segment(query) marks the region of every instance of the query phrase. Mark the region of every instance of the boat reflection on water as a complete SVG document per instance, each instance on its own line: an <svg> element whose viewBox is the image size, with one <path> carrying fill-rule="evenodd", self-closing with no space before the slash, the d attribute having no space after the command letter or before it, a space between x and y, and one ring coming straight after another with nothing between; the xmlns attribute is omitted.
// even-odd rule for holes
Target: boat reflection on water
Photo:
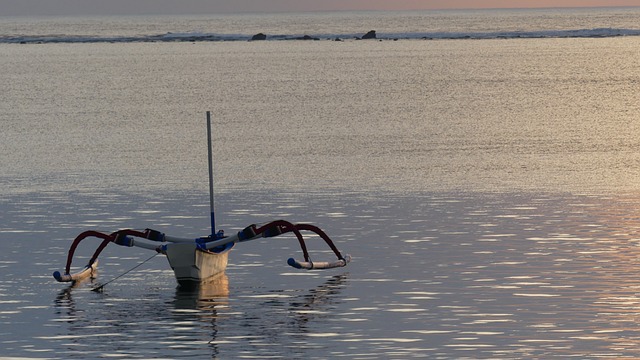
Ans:
<svg viewBox="0 0 640 360"><path fill-rule="evenodd" d="M122 283L113 290L98 293L90 290L93 285L89 279L75 283L58 293L55 298L56 324L51 333L38 338L52 348L65 349L55 355L67 358L93 358L114 355L132 358L161 353L163 357L176 358L190 356L197 358L218 357L231 354L284 356L293 350L295 357L303 356L308 349L300 344L307 344L313 348L324 345L313 343L319 339L310 335L319 328L330 329L334 324L335 312L342 300L342 293L348 278L348 274L327 277L318 285L305 290L291 288L266 290L261 287L244 287L240 283L230 295L228 275L222 273L209 281L186 286L177 286L174 293L167 293L167 287L159 282L145 282L146 286L140 286L139 279L132 283ZM162 281L174 280L168 276L164 276ZM281 348L273 347L273 343L282 344Z"/></svg>
<svg viewBox="0 0 640 360"><path fill-rule="evenodd" d="M333 304L335 300L334 297L340 294L340 292L347 280L347 274L334 275L321 285L309 290L308 294L296 298L290 302L290 310L299 315L298 319L302 323L308 322L311 318L311 315L316 314L321 310L325 310Z"/></svg>
<svg viewBox="0 0 640 360"><path fill-rule="evenodd" d="M175 309L185 309L202 310L213 309L216 305L228 304L229 290L229 278L224 272L205 282L199 282L183 283L176 288L176 292L174 302Z"/></svg>
<svg viewBox="0 0 640 360"><path fill-rule="evenodd" d="M306 294L294 299L289 303L288 311L292 314L291 323L291 331L299 336L305 334L311 334L318 331L318 327L323 328L328 328L328 323L323 326L319 326L318 322L325 322L332 317L336 308L336 304L340 302L341 291L344 287L348 278L348 273L333 276L324 283L312 289Z"/></svg>

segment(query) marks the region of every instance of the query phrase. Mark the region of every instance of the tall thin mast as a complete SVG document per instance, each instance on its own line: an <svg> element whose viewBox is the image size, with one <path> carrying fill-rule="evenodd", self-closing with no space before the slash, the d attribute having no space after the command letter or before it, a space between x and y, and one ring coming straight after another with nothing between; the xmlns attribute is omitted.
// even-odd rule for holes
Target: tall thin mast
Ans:
<svg viewBox="0 0 640 360"><path fill-rule="evenodd" d="M212 143L211 122L211 118L210 111L206 111L207 121L207 128L208 150L208 156L209 178L210 207L211 223L211 234L215 239L216 233L214 209L214 195L213 191L214 187L213 182L213 174Z"/></svg>

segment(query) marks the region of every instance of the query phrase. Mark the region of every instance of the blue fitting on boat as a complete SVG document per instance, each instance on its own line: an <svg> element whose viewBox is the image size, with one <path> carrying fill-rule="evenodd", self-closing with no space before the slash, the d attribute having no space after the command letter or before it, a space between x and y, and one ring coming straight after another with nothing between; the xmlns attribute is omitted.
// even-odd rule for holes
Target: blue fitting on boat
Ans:
<svg viewBox="0 0 640 360"><path fill-rule="evenodd" d="M211 237L203 237L195 239L195 243L198 245L206 244L207 242L212 240Z"/></svg>
<svg viewBox="0 0 640 360"><path fill-rule="evenodd" d="M146 229L147 235L147 239L154 241L160 242L164 242L165 240L165 234L160 232L156 230L150 229Z"/></svg>
<svg viewBox="0 0 640 360"><path fill-rule="evenodd" d="M273 226L265 230L262 234L263 237L265 238L274 237L282 234L283 232L281 227L276 225L277 226Z"/></svg>
<svg viewBox="0 0 640 360"><path fill-rule="evenodd" d="M197 242L196 244L196 248L199 249L203 250L207 250L206 243Z"/></svg>
<svg viewBox="0 0 640 360"><path fill-rule="evenodd" d="M133 245L133 238L121 233L118 233L115 238L114 242L119 245L124 246L132 247Z"/></svg>
<svg viewBox="0 0 640 360"><path fill-rule="evenodd" d="M253 238L256 237L255 226L256 225L250 225L238 233L238 237L240 242L248 240Z"/></svg>

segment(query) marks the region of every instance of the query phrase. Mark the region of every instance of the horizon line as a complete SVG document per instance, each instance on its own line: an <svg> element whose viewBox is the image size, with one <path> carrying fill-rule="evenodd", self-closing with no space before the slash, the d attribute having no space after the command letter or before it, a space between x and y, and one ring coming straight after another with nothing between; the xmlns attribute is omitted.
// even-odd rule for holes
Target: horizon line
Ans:
<svg viewBox="0 0 640 360"><path fill-rule="evenodd" d="M605 5L601 6L551 6L507 7L480 7L442 8L426 9L422 8L414 9L351 9L319 10L300 10L258 11L254 10L240 11L220 11L180 12L170 11L162 12L142 11L138 12L118 13L91 12L70 14L59 13L45 14L18 14L20 13L6 15L0 14L0 18L15 17L66 17L89 16L179 16L206 15L249 15L253 14L257 15L270 14L310 14L314 13L367 12L406 12L417 11L421 12L462 11L503 11L544 10L607 9L625 9L640 8L640 5L628 5L608 6Z"/></svg>

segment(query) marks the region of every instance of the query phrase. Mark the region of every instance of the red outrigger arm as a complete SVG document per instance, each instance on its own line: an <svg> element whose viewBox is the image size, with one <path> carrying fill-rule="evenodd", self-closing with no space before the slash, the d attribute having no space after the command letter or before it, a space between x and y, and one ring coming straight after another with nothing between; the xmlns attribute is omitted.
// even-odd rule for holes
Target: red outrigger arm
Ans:
<svg viewBox="0 0 640 360"><path fill-rule="evenodd" d="M280 235L289 232L293 232L297 238L303 251L304 261L302 262L289 258L287 262L291 266L300 269L326 269L346 266L351 260L351 256L347 255L343 256L326 233L316 226L308 224L294 224L284 220L277 220L261 226L251 225L238 233L239 241L241 242L255 239L257 237L271 237ZM302 236L301 231L310 231L320 236L327 244L338 258L338 260L333 262L312 262L308 253L306 245Z"/></svg>
<svg viewBox="0 0 640 360"><path fill-rule="evenodd" d="M106 246L112 240L112 236L106 234L91 230L82 233L77 236L74 240L69 250L65 270L65 274L69 274L72 260L75 251L80 242L84 239L88 237L94 237L101 238L104 240L98 249L97 249L92 258L89 262L88 266L91 266L99 254Z"/></svg>
<svg viewBox="0 0 640 360"><path fill-rule="evenodd" d="M120 230L111 234L106 234L92 230L86 231L78 235L73 242L68 253L67 261L64 273L69 274L73 256L77 247L82 240L88 237L95 237L103 239L103 241L94 253L87 266L91 266L105 247L111 242L116 242L122 236L130 235L144 238L148 238L150 229L145 230L145 232L136 231L136 230L127 229L125 230Z"/></svg>
<svg viewBox="0 0 640 360"><path fill-rule="evenodd" d="M255 225L251 225L250 227L256 235L262 235L262 237L272 237L289 232L293 232L296 236L300 243L305 261L310 261L306 245L300 231L303 230L314 232L322 238L332 250L339 260L344 260L341 254L336 247L331 239L319 228L315 226L307 224L294 224L284 220L278 220L274 221L259 227L259 228Z"/></svg>
<svg viewBox="0 0 640 360"><path fill-rule="evenodd" d="M143 232L129 229L125 229L109 234L102 233L97 231L91 230L83 232L75 238L69 250L64 275L57 271L53 273L54 278L61 282L76 281L92 275L97 263L97 258L107 245L111 242L121 245L129 246L130 240L129 236L134 236L156 241L163 241L158 239L160 233L154 230L147 229ZM103 240L92 256L90 260L83 270L74 274L70 274L71 265L75 251L80 242L88 237L95 237Z"/></svg>

